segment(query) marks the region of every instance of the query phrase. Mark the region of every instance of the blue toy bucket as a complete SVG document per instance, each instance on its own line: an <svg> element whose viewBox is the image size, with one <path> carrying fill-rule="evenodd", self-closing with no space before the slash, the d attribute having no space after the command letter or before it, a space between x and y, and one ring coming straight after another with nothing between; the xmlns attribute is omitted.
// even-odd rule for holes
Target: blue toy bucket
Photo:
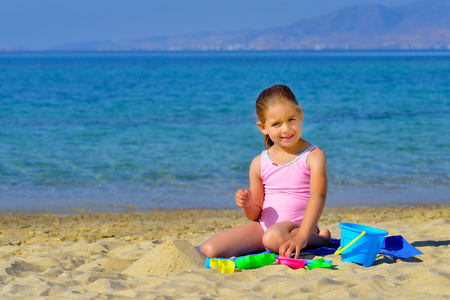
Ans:
<svg viewBox="0 0 450 300"><path fill-rule="evenodd" d="M340 245L342 249L358 237L365 231L366 233L359 238L351 245L341 253L342 261L347 262L352 262L361 264L365 267L370 267L375 261L375 259L381 248L384 237L389 233L383 230L368 226L350 223L339 223L341 230L341 236Z"/></svg>

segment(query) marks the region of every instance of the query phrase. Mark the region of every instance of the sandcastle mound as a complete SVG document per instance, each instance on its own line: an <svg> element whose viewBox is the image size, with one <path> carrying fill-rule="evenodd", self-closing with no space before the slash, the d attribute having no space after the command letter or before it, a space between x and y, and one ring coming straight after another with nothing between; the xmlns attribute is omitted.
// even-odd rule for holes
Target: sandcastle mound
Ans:
<svg viewBox="0 0 450 300"><path fill-rule="evenodd" d="M165 277L173 275L182 271L188 271L203 267L205 264L206 256L201 253L198 249L185 240L170 240L163 243L147 254L142 257L134 263L122 273L136 277L147 275L165 276Z"/></svg>

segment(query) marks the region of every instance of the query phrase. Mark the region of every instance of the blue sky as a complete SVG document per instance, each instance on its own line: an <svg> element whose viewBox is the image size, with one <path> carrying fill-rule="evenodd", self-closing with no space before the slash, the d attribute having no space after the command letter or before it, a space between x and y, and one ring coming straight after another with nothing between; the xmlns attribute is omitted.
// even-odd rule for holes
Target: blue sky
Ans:
<svg viewBox="0 0 450 300"><path fill-rule="evenodd" d="M54 46L70 43L107 40L112 41L120 41L162 35L184 34L205 31L217 31L249 29L265 29L284 25L323 14L346 6L375 4L379 4L389 7L410 3L415 0L0 0L0 47L15 46L31 50L41 50Z"/></svg>

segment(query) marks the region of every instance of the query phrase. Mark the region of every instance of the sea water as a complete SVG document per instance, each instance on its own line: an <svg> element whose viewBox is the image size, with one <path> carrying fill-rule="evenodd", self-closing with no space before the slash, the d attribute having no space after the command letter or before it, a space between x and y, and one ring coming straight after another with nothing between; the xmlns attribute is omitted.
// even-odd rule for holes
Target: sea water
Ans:
<svg viewBox="0 0 450 300"><path fill-rule="evenodd" d="M275 84L285 84L290 86L304 109L303 138L321 147L327 155L329 188L327 206L365 206L430 203L449 203L450 163L450 52L197 52L123 53L0 53L0 211L30 211L47 210L65 212L71 209L106 210L172 208L233 208L236 189L248 187L248 170L251 160L264 149L263 138L256 125L254 102L262 90Z"/></svg>

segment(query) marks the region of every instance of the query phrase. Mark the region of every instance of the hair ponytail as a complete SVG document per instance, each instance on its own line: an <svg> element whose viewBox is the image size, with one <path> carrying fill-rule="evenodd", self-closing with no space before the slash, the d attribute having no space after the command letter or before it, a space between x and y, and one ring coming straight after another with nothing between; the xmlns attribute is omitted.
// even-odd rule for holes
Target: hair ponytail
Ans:
<svg viewBox="0 0 450 300"><path fill-rule="evenodd" d="M265 148L268 149L275 144L274 143L270 138L269 135L265 135Z"/></svg>

